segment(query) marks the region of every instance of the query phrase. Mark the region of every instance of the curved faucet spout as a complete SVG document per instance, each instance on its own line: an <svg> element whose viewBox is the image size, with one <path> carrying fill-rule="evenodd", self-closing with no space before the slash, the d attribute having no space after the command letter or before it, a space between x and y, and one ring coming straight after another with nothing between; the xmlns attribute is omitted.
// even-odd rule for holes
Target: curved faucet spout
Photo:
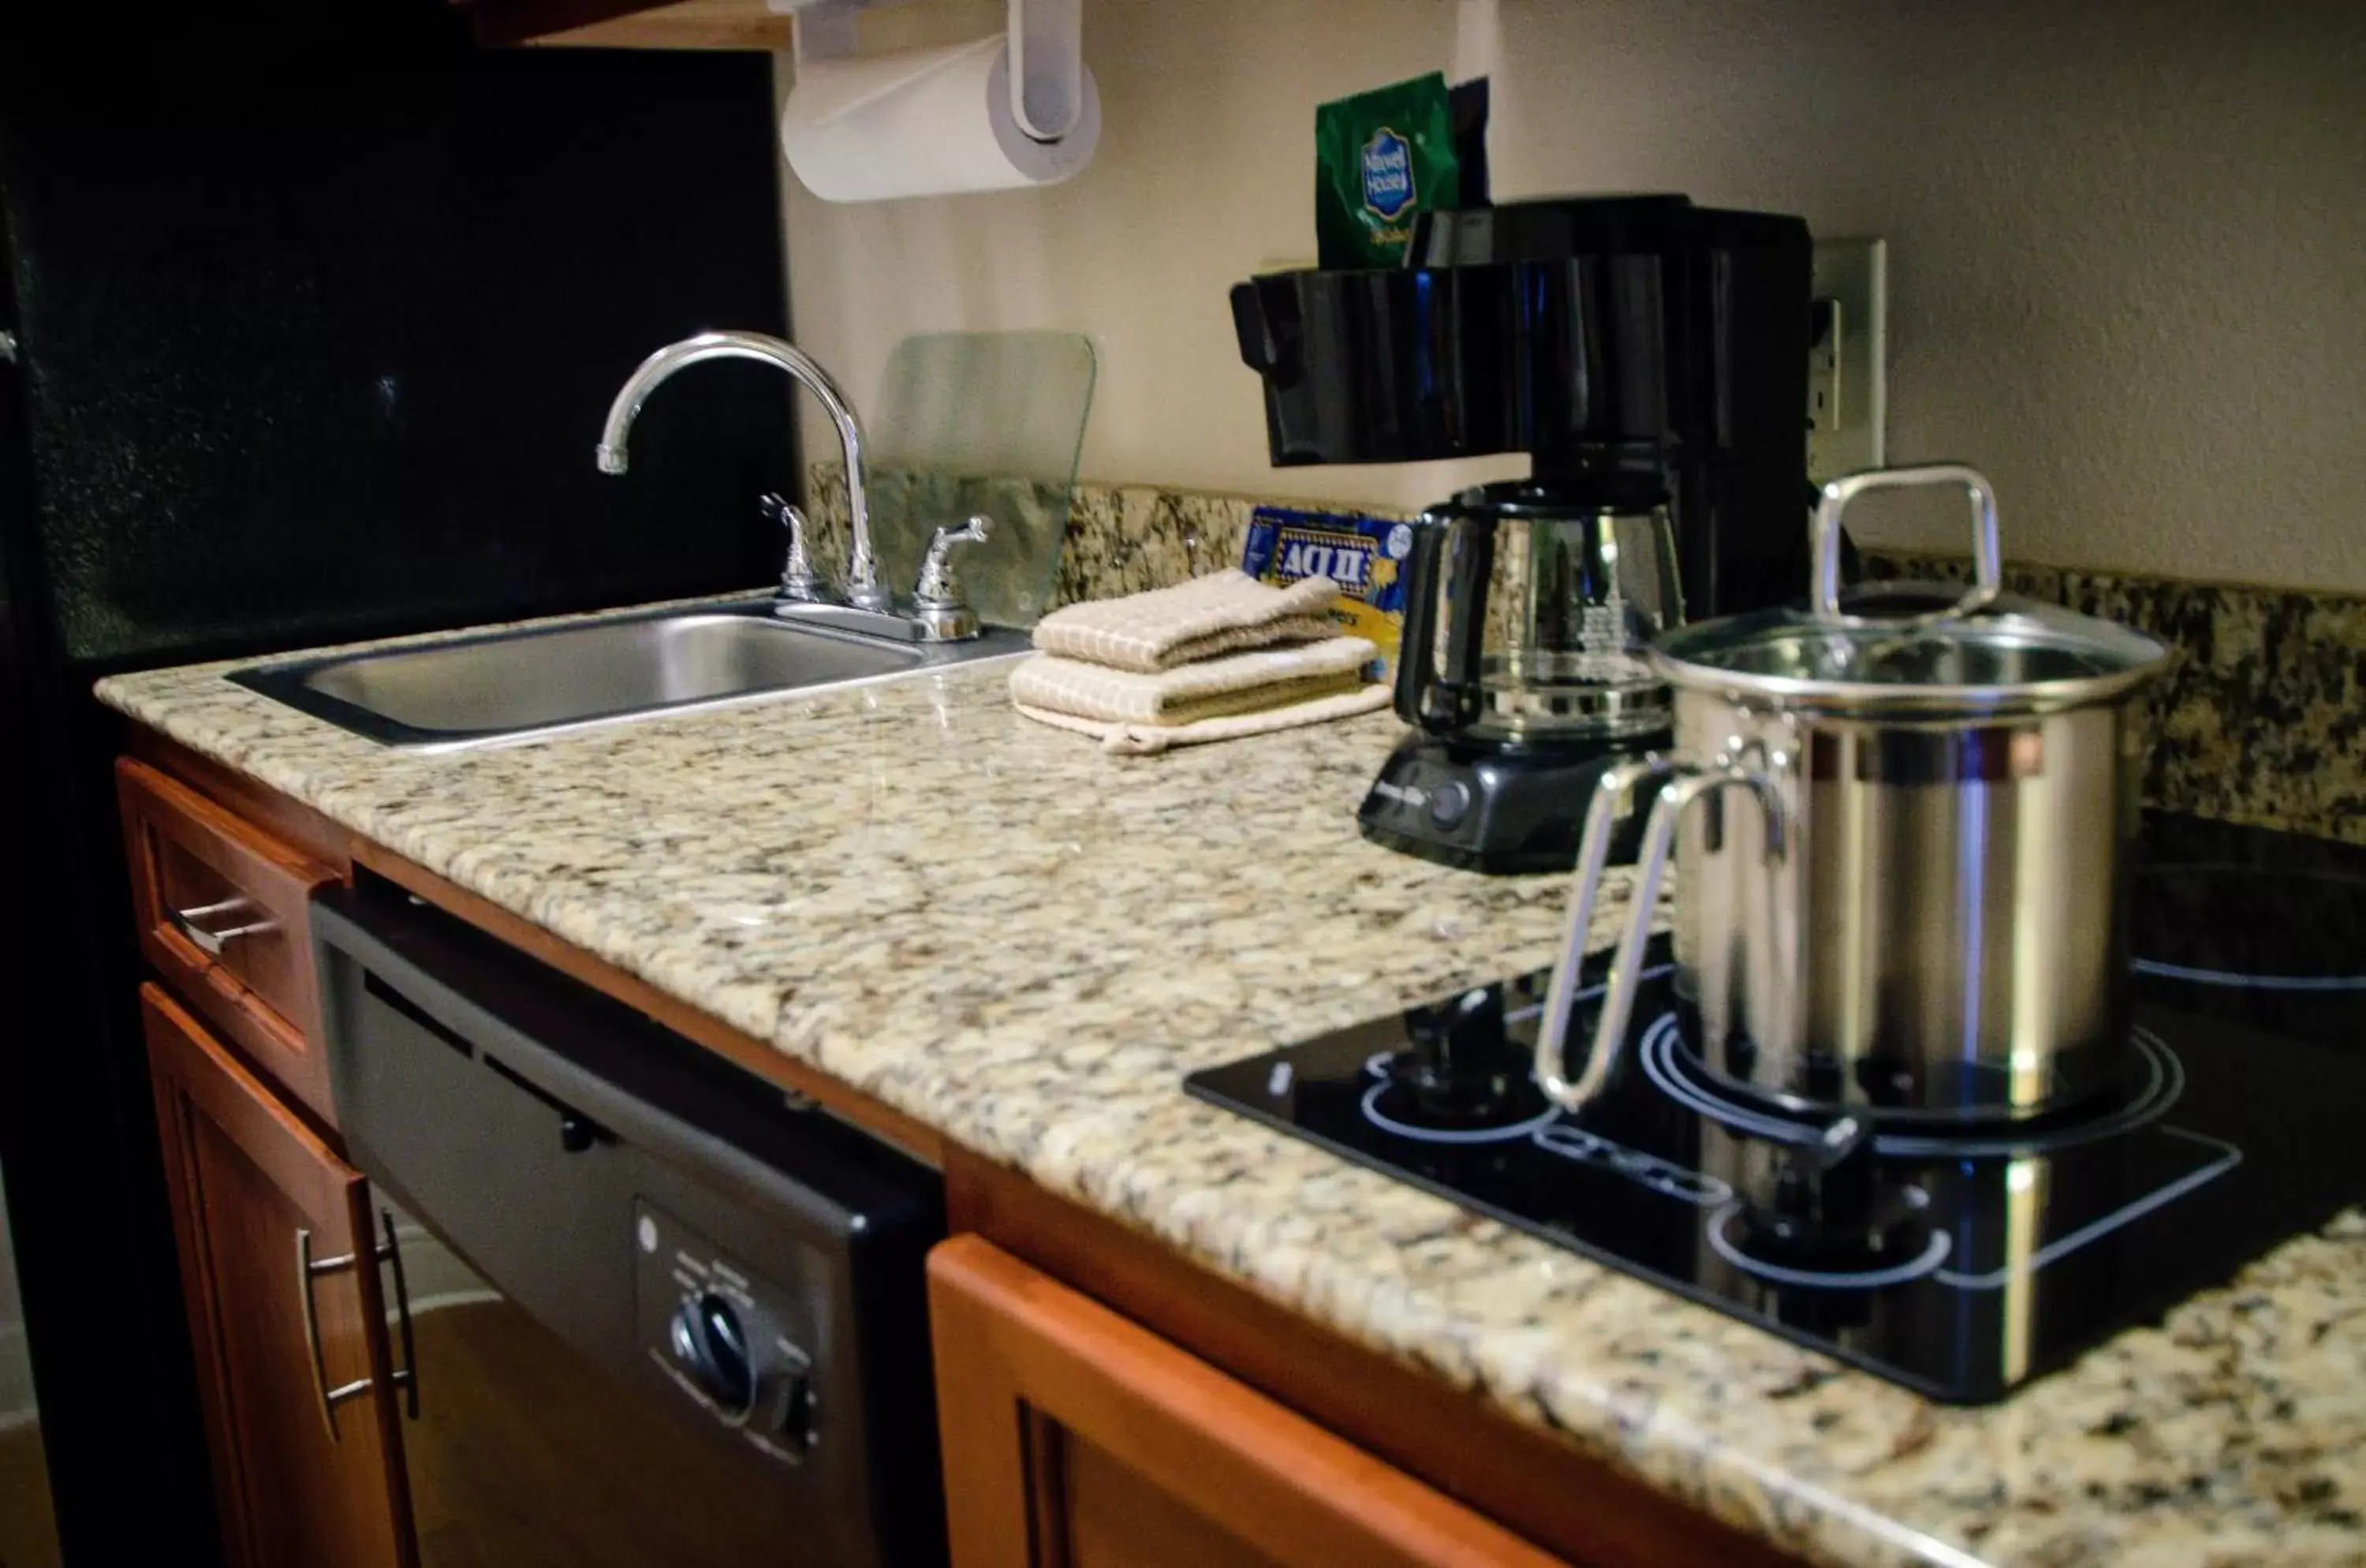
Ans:
<svg viewBox="0 0 2366 1568"><path fill-rule="evenodd" d="M627 472L627 443L632 426L651 391L680 370L714 358L744 358L772 365L812 391L827 409L839 437L847 477L851 542L845 585L848 603L865 610L885 610L893 597L879 582L870 531L864 479L863 435L851 403L828 372L812 357L784 340L753 333L727 331L704 333L656 350L640 364L615 394L594 457L600 471L615 476Z"/></svg>

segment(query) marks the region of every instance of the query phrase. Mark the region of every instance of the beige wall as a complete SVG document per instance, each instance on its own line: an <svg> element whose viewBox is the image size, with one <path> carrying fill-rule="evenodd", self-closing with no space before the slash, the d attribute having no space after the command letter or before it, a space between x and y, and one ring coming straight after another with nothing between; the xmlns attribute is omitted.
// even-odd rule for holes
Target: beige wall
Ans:
<svg viewBox="0 0 2366 1568"><path fill-rule="evenodd" d="M2012 556L2214 578L2366 590L2366 5L1905 0L1504 0L1493 144L1499 197L1561 191L1684 190L1705 201L1799 211L1824 235L1884 235L1891 245L1891 459L1955 456L1981 463L1999 483ZM1318 100L1450 63L1458 8L1445 0L1087 0L1087 48L1106 107L1098 160L1070 186L1037 191L832 209L785 182L793 305L801 339L868 401L892 344L916 329L1049 326L1092 333L1103 375L1083 464L1088 477L1329 499L1420 503L1459 478L1443 468L1272 470L1266 461L1256 383L1234 356L1224 291L1261 264L1311 254L1312 112ZM1955 513L1915 509L1869 518L1865 532L1884 545L1954 545Z"/></svg>

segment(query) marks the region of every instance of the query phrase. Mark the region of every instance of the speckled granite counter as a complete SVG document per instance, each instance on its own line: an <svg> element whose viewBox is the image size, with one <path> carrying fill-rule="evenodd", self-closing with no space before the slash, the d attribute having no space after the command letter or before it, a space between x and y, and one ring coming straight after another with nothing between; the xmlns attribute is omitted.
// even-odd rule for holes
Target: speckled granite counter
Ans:
<svg viewBox="0 0 2366 1568"><path fill-rule="evenodd" d="M1121 760L1009 714L996 669L635 726L511 749L425 759L389 752L220 680L219 665L112 679L100 694L119 709L1054 1189L1153 1232L1204 1265L1568 1438L1702 1509L1816 1560L1842 1563L2366 1562L2366 1220L2353 1214L1996 1408L1952 1411L1183 1096L1184 1073L1547 959L1560 899L1557 881L1492 881L1414 863L1361 842L1349 814L1394 729L1386 716L1148 759Z"/></svg>
<svg viewBox="0 0 2366 1568"><path fill-rule="evenodd" d="M2146 695L2155 741L2144 784L2146 803L2164 809L2366 843L2366 595L2261 587L2008 562L2012 591L2134 625L2168 641L2179 654L2169 673ZM1256 498L1161 487L1079 482L1073 491L1055 597L1063 602L1139 591L1238 562ZM825 559L841 556L845 514L843 469L833 462L813 464L807 490ZM1970 572L1969 558L1865 548L1865 562L1872 577L1960 581ZM997 484L1025 492L1027 507L1056 505L1060 487L980 479L963 500L993 505ZM884 476L873 472L874 507ZM1373 515L1404 515L1384 507Z"/></svg>

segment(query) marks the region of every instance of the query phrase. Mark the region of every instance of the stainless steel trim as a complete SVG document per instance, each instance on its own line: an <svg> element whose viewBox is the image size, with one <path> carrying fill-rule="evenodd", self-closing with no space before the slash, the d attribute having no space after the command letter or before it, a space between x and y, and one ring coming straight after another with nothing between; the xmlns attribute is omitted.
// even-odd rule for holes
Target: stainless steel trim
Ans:
<svg viewBox="0 0 2366 1568"><path fill-rule="evenodd" d="M1624 813L1626 799L1637 784L1672 773L1677 766L1672 759L1652 755L1606 770L1598 779L1588 807L1572 878L1560 953L1549 985L1532 1063L1534 1078L1550 1101L1565 1105L1580 1089L1564 1077L1568 1024L1575 1004L1583 964L1615 825ZM1595 1064L1589 1060L1586 1074L1591 1077Z"/></svg>
<svg viewBox="0 0 2366 1568"><path fill-rule="evenodd" d="M251 666L229 672L228 679L280 703L373 740L409 751L434 754L518 744L663 716L724 710L790 698L830 694L973 665L1008 662L1025 656L1032 648L1027 633L990 626L968 640L943 643L897 642L879 634L912 626L903 617L873 616L842 604L785 605L770 598L691 605L394 647L371 652L339 654ZM604 628L700 618L733 617L776 627L777 637L808 636L839 649L862 648L886 655L878 672L844 675L805 682L757 684L708 695L616 703L561 717L505 727L456 728L408 723L321 688L318 680L327 672L372 661L444 650L476 649Z"/></svg>
<svg viewBox="0 0 2366 1568"><path fill-rule="evenodd" d="M1716 693L1734 700L1809 715L1878 723L1947 723L2045 716L2081 707L2113 702L2155 677L2168 660L2168 649L2142 633L2100 622L2114 635L2127 663L2106 672L1989 684L1853 681L1738 671L1718 665L1703 651L1722 623L1713 622L1675 634L1649 650L1651 663L1672 688ZM2032 652L2048 646L2034 637L1998 645Z"/></svg>
<svg viewBox="0 0 2366 1568"><path fill-rule="evenodd" d="M1767 859L1777 860L1784 854L1783 807L1772 779L1764 772L1729 761L1704 772L1652 758L1604 773L1589 806L1560 962L1553 972L1532 1066L1536 1080L1549 1100L1569 1112L1583 1109L1607 1087L1620 1060L1632 1016L1633 1001L1677 822L1695 800L1736 785L1752 790L1767 815ZM1671 773L1661 787L1638 854L1627 922L1606 982L1593 1045L1581 1077L1572 1081L1564 1076L1568 1024L1606 860L1609 838L1627 795L1636 783Z"/></svg>
<svg viewBox="0 0 2366 1568"><path fill-rule="evenodd" d="M959 640L931 636L920 618L901 614L864 610L851 605L831 602L774 604L773 616L797 626L901 646Z"/></svg>
<svg viewBox="0 0 2366 1568"><path fill-rule="evenodd" d="M1473 738L1514 740L1610 738L1648 734L1668 728L1673 716L1671 688L1657 679L1639 687L1598 684L1525 682L1517 672L1504 673L1492 667L1482 674L1479 714L1467 728Z"/></svg>
<svg viewBox="0 0 2366 1568"><path fill-rule="evenodd" d="M394 1218L390 1209L381 1207L379 1213L385 1237L375 1251L377 1260L391 1266L394 1280L400 1341L403 1356L403 1367L390 1371L389 1382L404 1390L406 1416L414 1422L420 1418L420 1395L413 1325L408 1293L406 1272Z"/></svg>
<svg viewBox="0 0 2366 1568"><path fill-rule="evenodd" d="M847 476L851 547L844 581L845 598L858 608L883 611L892 609L892 594L878 580L865 491L864 437L850 400L823 367L794 344L766 334L726 330L700 333L654 351L634 370L614 398L594 457L601 472L619 476L627 472L629 431L648 396L673 375L693 365L718 358L743 358L775 366L813 392L828 411L839 439Z"/></svg>
<svg viewBox="0 0 2366 1568"><path fill-rule="evenodd" d="M779 599L788 603L808 603L823 601L827 592L822 577L813 568L806 542L807 520L800 509L774 492L760 497L760 509L787 530L788 541L780 581Z"/></svg>
<svg viewBox="0 0 2366 1568"><path fill-rule="evenodd" d="M1681 628L1657 638L1648 653L1654 670L1671 684L1820 715L1871 720L1941 721L2046 715L2117 699L2155 674L2169 658L2163 643L2123 626L2003 594L1996 501L1987 479L1965 464L1945 463L1852 474L1826 484L1815 515L1811 611L1771 610ZM1840 579L1842 515L1849 504L1872 491L1959 485L1973 504L1975 582L1952 601L1914 615L1861 615L1844 608Z"/></svg>
<svg viewBox="0 0 2366 1568"><path fill-rule="evenodd" d="M2113 1074L2125 1044L2128 852L2142 753L2142 715L2125 701L2024 719L1932 728L1765 712L1716 692L1679 692L1675 752L1692 758L1780 753L1786 858L1768 863L1752 813L1719 812L1715 830L1687 835L1680 857L1674 943L1691 1052L1706 1072L1792 1110L1868 1105L1886 1117L1951 1121L2029 1115L2070 1102Z"/></svg>
<svg viewBox="0 0 2366 1568"><path fill-rule="evenodd" d="M1835 479L1823 486L1814 520L1813 610L1817 619L1850 625L1876 625L1887 630L1907 632L1969 615L1987 606L2001 592L2001 564L1996 504L1992 487L1982 474L1964 463L1944 463L1863 471ZM1842 517L1848 506L1865 494L1882 490L1915 488L1957 484L1968 491L1973 512L1975 582L1950 606L1910 618L1866 622L1841 610Z"/></svg>
<svg viewBox="0 0 2366 1568"><path fill-rule="evenodd" d="M991 520L983 514L973 514L958 531L941 527L935 528L916 583L914 598L924 604L957 605L962 603L961 589L952 567L951 551L956 545L986 543L991 534Z"/></svg>
<svg viewBox="0 0 2366 1568"><path fill-rule="evenodd" d="M979 624L975 615L967 604L951 558L954 547L986 543L992 530L989 517L974 513L958 531L940 526L935 529L917 580L913 595L915 617L929 640L954 640L976 636Z"/></svg>
<svg viewBox="0 0 2366 1568"><path fill-rule="evenodd" d="M0 362L15 363L18 357L18 344L16 334L9 331L0 330Z"/></svg>
<svg viewBox="0 0 2366 1568"><path fill-rule="evenodd" d="M372 1391L369 1378L355 1380L332 1389L327 1385L312 1281L319 1277L352 1267L356 1260L352 1253L317 1260L311 1257L311 1232L299 1226L295 1232L297 1273L296 1282L319 1412L328 1438L333 1445L342 1441L333 1412L337 1405Z"/></svg>
<svg viewBox="0 0 2366 1568"><path fill-rule="evenodd" d="M310 1255L311 1232L300 1226L296 1231L299 1294L319 1410L332 1443L342 1441L333 1413L337 1405L373 1392L373 1379L366 1377L328 1388L312 1284L319 1278L354 1269L360 1260L353 1252L317 1259ZM414 1337L405 1272L391 1210L380 1209L386 1238L372 1247L371 1258L378 1263L391 1263L395 1278L400 1338L406 1364L389 1373L389 1382L407 1391L407 1417L416 1421L420 1416Z"/></svg>
<svg viewBox="0 0 2366 1568"><path fill-rule="evenodd" d="M211 930L198 922L220 915L247 912L254 908L251 900L243 896L236 896L209 905L168 910L168 919L186 939L210 957L220 958L233 941L281 930L279 921L269 918L220 930Z"/></svg>

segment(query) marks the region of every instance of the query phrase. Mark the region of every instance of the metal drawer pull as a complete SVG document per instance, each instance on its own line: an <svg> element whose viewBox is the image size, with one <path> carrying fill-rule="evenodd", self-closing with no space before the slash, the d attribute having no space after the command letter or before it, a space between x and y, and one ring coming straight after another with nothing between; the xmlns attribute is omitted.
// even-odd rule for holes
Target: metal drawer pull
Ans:
<svg viewBox="0 0 2366 1568"><path fill-rule="evenodd" d="M231 941L280 930L278 922L268 918L220 930L210 930L199 922L224 915L250 913L254 907L250 899L240 896L200 907L170 910L169 920L190 942L209 956L220 958Z"/></svg>
<svg viewBox="0 0 2366 1568"><path fill-rule="evenodd" d="M311 1255L311 1231L299 1226L296 1231L297 1284L309 1354L313 1373L317 1403L325 1429L332 1444L340 1441L334 1413L335 1405L370 1391L372 1381L366 1377L332 1389L327 1386L325 1367L320 1337L312 1283L316 1277L349 1267L355 1261L352 1253L316 1261Z"/></svg>
<svg viewBox="0 0 2366 1568"><path fill-rule="evenodd" d="M320 1277L354 1268L357 1256L350 1253L315 1260L311 1254L311 1231L299 1226L296 1231L297 1284L318 1405L325 1430L332 1445L341 1439L334 1414L335 1406L373 1391L373 1380L366 1376L332 1388L328 1387L312 1282ZM400 1320L400 1332L406 1365L389 1374L389 1382L406 1390L409 1417L417 1420L419 1408L415 1371L415 1353L405 1279L390 1212L380 1210L388 1238L372 1250L374 1259L394 1264Z"/></svg>

